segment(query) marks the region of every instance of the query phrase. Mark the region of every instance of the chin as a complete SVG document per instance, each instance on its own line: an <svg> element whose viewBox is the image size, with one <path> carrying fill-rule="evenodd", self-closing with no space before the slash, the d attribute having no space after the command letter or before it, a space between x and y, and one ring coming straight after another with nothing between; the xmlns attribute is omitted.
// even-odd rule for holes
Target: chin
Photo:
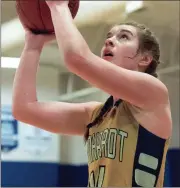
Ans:
<svg viewBox="0 0 180 188"><path fill-rule="evenodd" d="M103 58L103 59L112 63L113 63L113 57L109 56L105 56L101 58Z"/></svg>

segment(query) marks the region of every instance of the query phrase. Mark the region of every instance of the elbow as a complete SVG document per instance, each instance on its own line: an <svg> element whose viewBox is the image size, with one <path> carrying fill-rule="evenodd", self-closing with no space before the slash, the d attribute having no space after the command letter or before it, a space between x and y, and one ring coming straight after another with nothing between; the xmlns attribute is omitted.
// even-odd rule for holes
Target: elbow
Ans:
<svg viewBox="0 0 180 188"><path fill-rule="evenodd" d="M14 102L12 105L12 114L15 119L19 121L22 121L23 122L28 114L27 111L27 107L25 105L19 104L18 104Z"/></svg>
<svg viewBox="0 0 180 188"><path fill-rule="evenodd" d="M12 98L12 114L15 119L21 121L22 116L25 111L26 108L24 107L26 106L23 101L19 99L21 98L16 96L18 95L14 94Z"/></svg>
<svg viewBox="0 0 180 188"><path fill-rule="evenodd" d="M12 107L12 114L15 119L21 121L24 111L25 110L21 107L16 106L18 105L13 104Z"/></svg>

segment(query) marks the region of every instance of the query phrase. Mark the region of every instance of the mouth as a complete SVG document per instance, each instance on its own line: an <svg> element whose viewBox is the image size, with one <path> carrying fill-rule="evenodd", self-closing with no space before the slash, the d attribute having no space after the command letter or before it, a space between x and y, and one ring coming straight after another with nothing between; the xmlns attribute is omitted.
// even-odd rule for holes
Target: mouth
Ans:
<svg viewBox="0 0 180 188"><path fill-rule="evenodd" d="M103 55L103 57L113 57L114 56L112 52L109 51L105 51Z"/></svg>

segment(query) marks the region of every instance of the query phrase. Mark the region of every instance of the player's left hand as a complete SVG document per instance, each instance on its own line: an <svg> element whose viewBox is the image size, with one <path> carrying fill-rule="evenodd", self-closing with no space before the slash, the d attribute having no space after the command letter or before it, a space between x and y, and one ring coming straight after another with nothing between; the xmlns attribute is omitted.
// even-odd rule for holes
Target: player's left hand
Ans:
<svg viewBox="0 0 180 188"><path fill-rule="evenodd" d="M31 31L26 28L24 28L25 30L25 45L26 49L35 50L35 49L38 50L42 49L43 46L48 43L56 39L55 35L54 34L50 35L51 34L45 35L41 34L37 35L32 33Z"/></svg>
<svg viewBox="0 0 180 188"><path fill-rule="evenodd" d="M46 2L49 8L51 8L55 6L64 6L62 5L68 6L69 2L69 0L56 0L58 1L54 0L46 0Z"/></svg>

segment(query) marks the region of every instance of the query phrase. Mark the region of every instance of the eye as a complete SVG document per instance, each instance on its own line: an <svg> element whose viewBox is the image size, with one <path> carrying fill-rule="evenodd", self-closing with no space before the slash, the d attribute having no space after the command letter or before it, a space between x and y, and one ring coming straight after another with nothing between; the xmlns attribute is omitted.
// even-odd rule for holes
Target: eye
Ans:
<svg viewBox="0 0 180 188"><path fill-rule="evenodd" d="M112 37L112 35L107 35L106 39L108 39Z"/></svg>
<svg viewBox="0 0 180 188"><path fill-rule="evenodd" d="M129 38L127 34L121 34L119 37L119 39L123 39L124 40L125 39L126 40L130 39Z"/></svg>
<svg viewBox="0 0 180 188"><path fill-rule="evenodd" d="M125 34L124 33L121 37L121 38L128 39L128 36Z"/></svg>

